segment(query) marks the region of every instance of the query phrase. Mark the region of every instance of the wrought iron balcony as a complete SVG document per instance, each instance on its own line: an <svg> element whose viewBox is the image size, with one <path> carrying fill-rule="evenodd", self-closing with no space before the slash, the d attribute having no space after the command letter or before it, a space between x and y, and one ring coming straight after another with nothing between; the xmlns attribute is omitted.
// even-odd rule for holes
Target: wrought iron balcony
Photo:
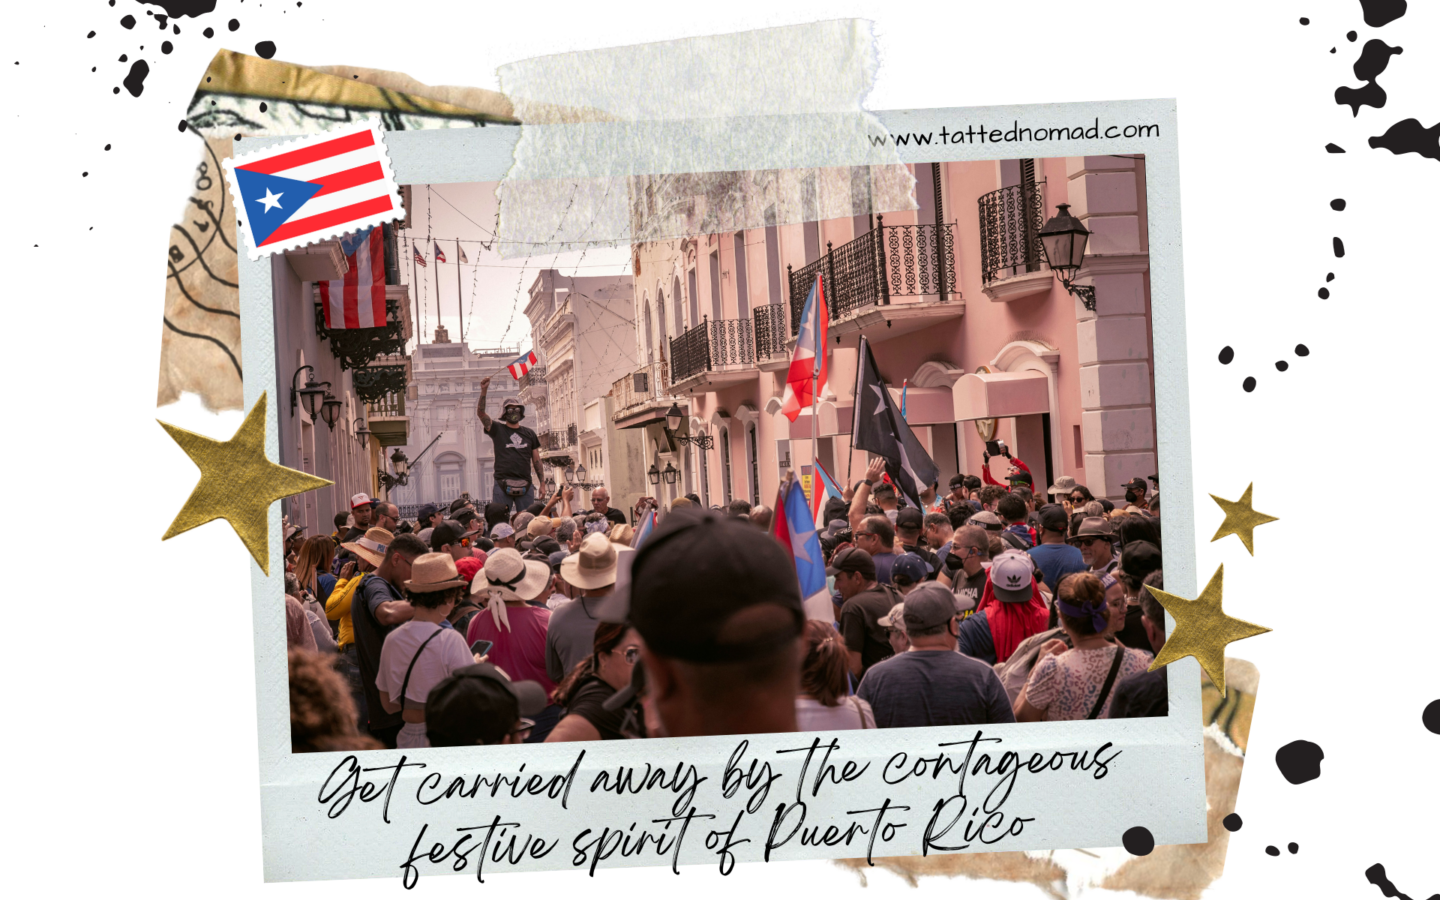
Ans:
<svg viewBox="0 0 1440 900"><path fill-rule="evenodd" d="M350 328L328 329L325 324L324 310L317 291L314 311L317 335L330 343L332 352L344 369L359 369L382 355L404 353L406 337L405 328L406 318L398 298L387 293L386 304L386 326L374 328Z"/></svg>
<svg viewBox="0 0 1440 900"><path fill-rule="evenodd" d="M367 419L405 417L405 395L403 390L398 392L386 393L375 399L366 401L367 413Z"/></svg>
<svg viewBox="0 0 1440 900"><path fill-rule="evenodd" d="M623 376L612 384L612 395L614 402L614 411L617 416L625 411L640 407L648 403L668 402L669 373L664 362L653 362Z"/></svg>
<svg viewBox="0 0 1440 900"><path fill-rule="evenodd" d="M1041 270L1044 259L1039 233L1044 221L1043 199L1040 190L1041 181L1008 186L981 196L978 200L982 265L982 283L987 283Z"/></svg>
<svg viewBox="0 0 1440 900"><path fill-rule="evenodd" d="M790 335L798 334L804 306L817 274L824 273L828 308L832 323L845 318L866 307L889 305L892 297L935 295L942 301L948 300L956 285L954 223L886 226L879 215L877 227L838 248L827 243L827 252L814 262L800 269L790 271Z"/></svg>
<svg viewBox="0 0 1440 900"><path fill-rule="evenodd" d="M546 385L546 367L542 364L538 364L533 366L523 375L518 379L517 386L517 391L522 392L531 386Z"/></svg>
<svg viewBox="0 0 1440 900"><path fill-rule="evenodd" d="M577 442L577 435L576 428L572 423L567 430L545 432L539 435L542 451L562 451L575 446Z"/></svg>
<svg viewBox="0 0 1440 900"><path fill-rule="evenodd" d="M759 306L754 309L753 313L756 357L759 362L786 356L787 349L785 345L787 336L784 306L777 303Z"/></svg>
<svg viewBox="0 0 1440 900"><path fill-rule="evenodd" d="M754 324L751 319L709 321L707 316L697 325L671 341L671 383L675 384L702 373L721 369L750 366L755 362Z"/></svg>
<svg viewBox="0 0 1440 900"><path fill-rule="evenodd" d="M356 396L365 403L372 403L390 395L403 394L407 384L405 365L375 365L358 368L352 371L352 381Z"/></svg>

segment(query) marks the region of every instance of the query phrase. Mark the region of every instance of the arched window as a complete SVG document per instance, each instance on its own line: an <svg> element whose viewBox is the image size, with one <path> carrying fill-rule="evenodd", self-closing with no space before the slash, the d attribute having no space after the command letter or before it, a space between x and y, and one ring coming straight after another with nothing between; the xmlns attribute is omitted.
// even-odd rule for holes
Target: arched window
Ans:
<svg viewBox="0 0 1440 900"><path fill-rule="evenodd" d="M722 470L722 489L725 505L728 506L732 499L732 474L730 445L728 429L722 427L719 434L719 443L721 452Z"/></svg>
<svg viewBox="0 0 1440 900"><path fill-rule="evenodd" d="M750 488L749 493L752 506L759 505L759 487L758 440L756 425L752 423L748 426L747 441L747 454L749 469Z"/></svg>
<svg viewBox="0 0 1440 900"><path fill-rule="evenodd" d="M685 331L684 307L680 281L677 275L672 281L673 325L677 337Z"/></svg>
<svg viewBox="0 0 1440 900"><path fill-rule="evenodd" d="M655 339L653 329L651 304L647 300L644 309L644 349L647 363L654 361L654 347Z"/></svg>

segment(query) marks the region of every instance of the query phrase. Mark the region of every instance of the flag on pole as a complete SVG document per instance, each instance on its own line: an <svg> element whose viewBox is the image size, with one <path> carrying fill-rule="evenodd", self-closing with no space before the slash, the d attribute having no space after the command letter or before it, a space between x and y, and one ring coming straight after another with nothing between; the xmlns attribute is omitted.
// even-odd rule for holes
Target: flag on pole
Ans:
<svg viewBox="0 0 1440 900"><path fill-rule="evenodd" d="M460 264L468 264L468 259L461 245L457 241L457 248L458 260Z"/></svg>
<svg viewBox="0 0 1440 900"><path fill-rule="evenodd" d="M377 118L372 118L223 161L237 209L237 226L247 238L251 260L281 250L292 249L403 216L403 203L390 166Z"/></svg>
<svg viewBox="0 0 1440 900"><path fill-rule="evenodd" d="M793 424L803 409L812 405L816 391L823 391L827 385L828 366L826 360L825 347L828 334L828 312L821 276L817 275L805 302L795 347L787 376L781 411ZM818 379L815 378L818 364Z"/></svg>
<svg viewBox="0 0 1440 900"><path fill-rule="evenodd" d="M852 447L869 451L885 458L887 462L887 472L893 483L912 506L920 508L919 493L938 480L938 469L894 405L887 385L880 377L866 339L862 337L860 342L854 418L852 429Z"/></svg>
<svg viewBox="0 0 1440 900"><path fill-rule="evenodd" d="M834 610L827 585L825 563L817 532L812 522L804 493L797 480L792 480L780 489L784 500L777 501L774 516L775 537L791 556L796 567L802 602L807 619L817 619L828 622L834 622Z"/></svg>
<svg viewBox="0 0 1440 900"><path fill-rule="evenodd" d="M418 245L413 245L414 255L414 262L423 267L428 267L426 259L418 249Z"/></svg>
<svg viewBox="0 0 1440 900"><path fill-rule="evenodd" d="M447 261L443 251L437 241L434 244L435 257L438 263L444 263Z"/></svg>
<svg viewBox="0 0 1440 900"><path fill-rule="evenodd" d="M823 520L824 509L831 498L843 500L843 492L828 471L817 461L815 465L816 477L816 488L813 492L813 520L817 529L823 529L829 524Z"/></svg>
<svg viewBox="0 0 1440 900"><path fill-rule="evenodd" d="M631 550L638 550L654 529L656 510L650 509L642 516L631 541Z"/></svg>
<svg viewBox="0 0 1440 900"><path fill-rule="evenodd" d="M341 239L341 247L350 266L344 278L316 283L326 328L331 330L382 327L387 325L385 286L383 231L378 225Z"/></svg>
<svg viewBox="0 0 1440 900"><path fill-rule="evenodd" d="M901 402L901 416L904 417L908 415L906 402L908 393L908 378L902 381Z"/></svg>
<svg viewBox="0 0 1440 900"><path fill-rule="evenodd" d="M538 363L538 359L532 350L523 354L516 360L509 365L508 369L513 378L517 380L528 372L530 368Z"/></svg>

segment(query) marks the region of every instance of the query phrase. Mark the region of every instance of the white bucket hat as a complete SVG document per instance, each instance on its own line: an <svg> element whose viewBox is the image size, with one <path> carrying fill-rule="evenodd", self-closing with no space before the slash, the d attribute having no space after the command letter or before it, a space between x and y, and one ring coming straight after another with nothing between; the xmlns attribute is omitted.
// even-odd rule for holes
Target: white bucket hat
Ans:
<svg viewBox="0 0 1440 900"><path fill-rule="evenodd" d="M547 562L523 559L519 551L512 548L501 548L488 554L482 569L471 582L471 594L488 594L486 606L502 630L510 630L505 605L506 600L530 601L537 599L552 580Z"/></svg>

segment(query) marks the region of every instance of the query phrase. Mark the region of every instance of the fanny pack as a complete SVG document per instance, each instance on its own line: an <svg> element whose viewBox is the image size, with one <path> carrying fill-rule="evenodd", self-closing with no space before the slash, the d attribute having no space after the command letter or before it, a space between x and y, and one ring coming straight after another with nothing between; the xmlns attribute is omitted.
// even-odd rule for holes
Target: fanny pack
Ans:
<svg viewBox="0 0 1440 900"><path fill-rule="evenodd" d="M507 496L514 497L522 497L529 490L530 484L529 480L515 479L501 479L503 489Z"/></svg>

